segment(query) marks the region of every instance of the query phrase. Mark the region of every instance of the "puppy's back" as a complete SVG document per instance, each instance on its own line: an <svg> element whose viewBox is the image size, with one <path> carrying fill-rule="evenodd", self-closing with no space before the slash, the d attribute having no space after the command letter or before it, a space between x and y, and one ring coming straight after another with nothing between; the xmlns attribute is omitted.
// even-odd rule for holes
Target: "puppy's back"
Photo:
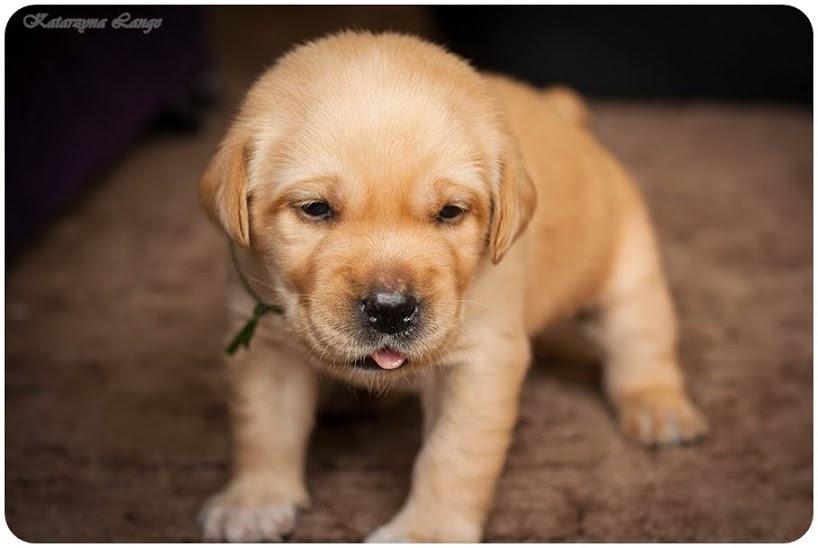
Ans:
<svg viewBox="0 0 818 548"><path fill-rule="evenodd" d="M623 221L639 203L639 198L627 174L590 131L588 109L578 94L565 87L538 89L503 76L485 75L485 81L502 106L511 128L519 141L527 169L537 189L538 203L536 211L517 253L526 264L526 271L538 273L527 286L527 325L531 333L538 331L546 323L571 314L579 308L591 305L607 276L617 245Z"/></svg>

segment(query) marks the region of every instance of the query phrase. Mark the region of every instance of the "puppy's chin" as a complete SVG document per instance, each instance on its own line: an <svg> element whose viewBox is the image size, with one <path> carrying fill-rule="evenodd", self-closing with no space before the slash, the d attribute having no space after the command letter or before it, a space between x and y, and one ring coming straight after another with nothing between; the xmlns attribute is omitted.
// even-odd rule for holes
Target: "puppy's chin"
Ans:
<svg viewBox="0 0 818 548"><path fill-rule="evenodd" d="M451 342L454 333L436 332L427 336L419 336L408 341L386 337L382 340L361 344L353 341L360 341L363 337L346 336L339 333L328 333L311 326L301 331L300 339L306 350L312 364L333 377L346 382L370 388L381 389L391 386L397 382L415 378L422 372L428 370L440 362Z"/></svg>
<svg viewBox="0 0 818 548"><path fill-rule="evenodd" d="M335 355L325 349L310 348L311 361L321 369L337 379L356 384L360 384L370 387L379 383L390 384L394 382L416 377L420 373L433 367L443 353L444 344L434 348L424 347L422 352L412 350L396 349L386 345L379 348L350 348L348 352Z"/></svg>

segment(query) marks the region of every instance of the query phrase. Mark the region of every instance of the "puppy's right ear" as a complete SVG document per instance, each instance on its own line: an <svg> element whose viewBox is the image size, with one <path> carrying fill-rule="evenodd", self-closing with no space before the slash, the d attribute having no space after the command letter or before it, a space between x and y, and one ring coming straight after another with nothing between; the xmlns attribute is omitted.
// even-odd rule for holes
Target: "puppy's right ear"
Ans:
<svg viewBox="0 0 818 548"><path fill-rule="evenodd" d="M233 137L228 135L222 143L207 167L199 182L199 194L202 203L210 219L222 226L226 233L237 243L243 247L250 247L250 238L247 187L247 174L249 155L248 144L246 140Z"/></svg>

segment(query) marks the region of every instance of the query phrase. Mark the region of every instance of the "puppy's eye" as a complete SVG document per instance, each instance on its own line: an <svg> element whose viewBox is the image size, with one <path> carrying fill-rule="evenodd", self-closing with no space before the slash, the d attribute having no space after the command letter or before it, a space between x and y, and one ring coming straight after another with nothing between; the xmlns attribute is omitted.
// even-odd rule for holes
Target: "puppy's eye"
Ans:
<svg viewBox="0 0 818 548"><path fill-rule="evenodd" d="M331 217L333 212L328 203L321 201L314 202L310 202L299 205L299 207L304 214L311 218L318 219L327 219Z"/></svg>
<svg viewBox="0 0 818 548"><path fill-rule="evenodd" d="M445 222L454 222L458 220L462 217L465 212L463 208L450 204L445 206L439 211L438 216L438 220Z"/></svg>

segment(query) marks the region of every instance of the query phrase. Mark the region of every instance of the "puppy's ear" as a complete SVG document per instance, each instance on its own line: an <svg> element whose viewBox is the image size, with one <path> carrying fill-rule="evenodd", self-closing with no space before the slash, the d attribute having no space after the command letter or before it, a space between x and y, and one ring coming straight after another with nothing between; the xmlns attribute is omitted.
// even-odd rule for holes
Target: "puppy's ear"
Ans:
<svg viewBox="0 0 818 548"><path fill-rule="evenodd" d="M247 141L229 135L222 143L207 167L199 182L199 193L201 201L209 217L216 223L222 226L225 231L235 242L244 247L250 247L250 238L247 187L247 174L249 153Z"/></svg>
<svg viewBox="0 0 818 548"><path fill-rule="evenodd" d="M494 185L492 196L492 216L489 235L489 248L494 265L499 263L511 246L524 231L536 207L536 189L529 176L523 163L522 156L515 142L509 142L506 153L501 157L500 176L499 184Z"/></svg>

